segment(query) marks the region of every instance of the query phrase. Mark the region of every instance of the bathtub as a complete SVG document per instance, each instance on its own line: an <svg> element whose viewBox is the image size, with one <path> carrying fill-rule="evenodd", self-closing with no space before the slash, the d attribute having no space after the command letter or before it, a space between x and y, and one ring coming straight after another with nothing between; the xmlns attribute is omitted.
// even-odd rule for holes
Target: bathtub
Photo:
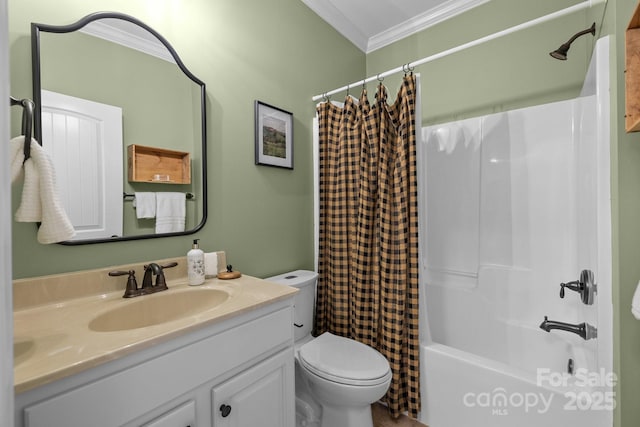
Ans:
<svg viewBox="0 0 640 427"><path fill-rule="evenodd" d="M453 288L429 284L423 296L434 317L439 316L437 325L430 328L431 336L421 347L422 411L420 420L431 427L556 427L577 425L599 427L610 425L610 416L616 400L611 389L616 380L608 371L596 369L596 341L585 342L581 338L559 333L547 333L539 329L536 324L519 323L486 314L492 312L487 300L476 301L476 295L463 287ZM455 307L462 312L442 309L451 306L451 301L456 301Z"/></svg>
<svg viewBox="0 0 640 427"><path fill-rule="evenodd" d="M584 379L577 380L575 376L562 377L554 371L541 371L538 379L535 374L489 359L440 344L432 343L421 348L421 361L423 372L423 404L421 421L432 427L541 427L591 426L600 427L611 425L610 413L616 403L612 391L603 391L604 387L589 387L591 374L585 374ZM607 374L603 372L601 380L603 384L610 380L606 378Z"/></svg>
<svg viewBox="0 0 640 427"><path fill-rule="evenodd" d="M418 153L420 232L421 392L423 405L419 420L433 427L562 427L567 426L610 427L616 402L614 392L617 379L612 372L611 254L609 183L608 38L598 40L582 95L575 99L423 128ZM577 279L584 268L593 272L599 289L593 305L585 305L573 290L559 298L560 284ZM538 327L545 318L575 324L585 322L598 328L598 337L587 341L570 332L554 330L547 333Z"/></svg>

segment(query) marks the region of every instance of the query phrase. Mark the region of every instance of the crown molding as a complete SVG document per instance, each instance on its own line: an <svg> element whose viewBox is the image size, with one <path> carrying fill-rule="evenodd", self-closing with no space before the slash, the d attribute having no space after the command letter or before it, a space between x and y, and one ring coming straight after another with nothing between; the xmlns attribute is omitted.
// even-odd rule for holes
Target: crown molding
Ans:
<svg viewBox="0 0 640 427"><path fill-rule="evenodd" d="M357 29L346 16L329 1L324 1L302 0L303 3L324 20L332 27L351 42L362 51L366 52L369 40L367 36Z"/></svg>
<svg viewBox="0 0 640 427"><path fill-rule="evenodd" d="M158 40L145 38L132 33L104 22L95 21L78 30L86 34L104 39L142 52L164 60L169 62L176 63L169 50Z"/></svg>
<svg viewBox="0 0 640 427"><path fill-rule="evenodd" d="M490 1L491 0L449 0L384 31L369 37L354 26L348 18L331 1L315 0L302 0L303 3L362 51L365 53L369 53L428 28Z"/></svg>
<svg viewBox="0 0 640 427"><path fill-rule="evenodd" d="M393 27L369 38L365 53L369 53L428 28L490 1L491 0L450 0L442 4Z"/></svg>

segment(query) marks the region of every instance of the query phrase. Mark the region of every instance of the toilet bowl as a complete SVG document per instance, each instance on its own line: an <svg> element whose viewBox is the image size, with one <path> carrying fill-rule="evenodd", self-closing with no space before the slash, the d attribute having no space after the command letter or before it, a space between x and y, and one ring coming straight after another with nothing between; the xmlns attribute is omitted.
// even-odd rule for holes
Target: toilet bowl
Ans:
<svg viewBox="0 0 640 427"><path fill-rule="evenodd" d="M337 336L327 332L299 348L297 360L307 383L312 397L316 399L322 408L321 427L337 426L354 427L372 427L371 404L379 399L386 393L391 381L392 374L387 360L376 350L354 340Z"/></svg>
<svg viewBox="0 0 640 427"><path fill-rule="evenodd" d="M296 427L372 427L371 404L380 399L386 392L391 382L392 374L389 364L385 357L373 348L351 339L338 336L327 332L315 338L311 336L311 327L313 320L313 306L317 273L305 270L299 270L264 279L271 281L296 287L300 290L296 296L294 314L296 356Z"/></svg>

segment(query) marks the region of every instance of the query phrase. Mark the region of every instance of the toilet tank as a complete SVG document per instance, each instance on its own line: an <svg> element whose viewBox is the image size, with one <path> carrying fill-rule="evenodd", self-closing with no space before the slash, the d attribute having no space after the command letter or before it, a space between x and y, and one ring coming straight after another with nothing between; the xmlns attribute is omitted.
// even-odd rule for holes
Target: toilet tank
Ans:
<svg viewBox="0 0 640 427"><path fill-rule="evenodd" d="M310 335L313 327L314 307L316 281L318 276L316 272L305 270L297 270L263 279L273 282L298 288L299 292L294 296L294 324L295 342Z"/></svg>

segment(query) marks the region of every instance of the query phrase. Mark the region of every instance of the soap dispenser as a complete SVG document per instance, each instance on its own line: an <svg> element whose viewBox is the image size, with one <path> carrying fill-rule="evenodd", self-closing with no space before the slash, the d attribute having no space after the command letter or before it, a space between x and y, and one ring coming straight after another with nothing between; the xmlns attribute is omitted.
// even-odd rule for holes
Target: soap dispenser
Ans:
<svg viewBox="0 0 640 427"><path fill-rule="evenodd" d="M200 239L194 239L193 242L192 249L188 251L187 255L188 277L189 285L194 286L203 284L205 280L204 252L199 248L198 241Z"/></svg>

